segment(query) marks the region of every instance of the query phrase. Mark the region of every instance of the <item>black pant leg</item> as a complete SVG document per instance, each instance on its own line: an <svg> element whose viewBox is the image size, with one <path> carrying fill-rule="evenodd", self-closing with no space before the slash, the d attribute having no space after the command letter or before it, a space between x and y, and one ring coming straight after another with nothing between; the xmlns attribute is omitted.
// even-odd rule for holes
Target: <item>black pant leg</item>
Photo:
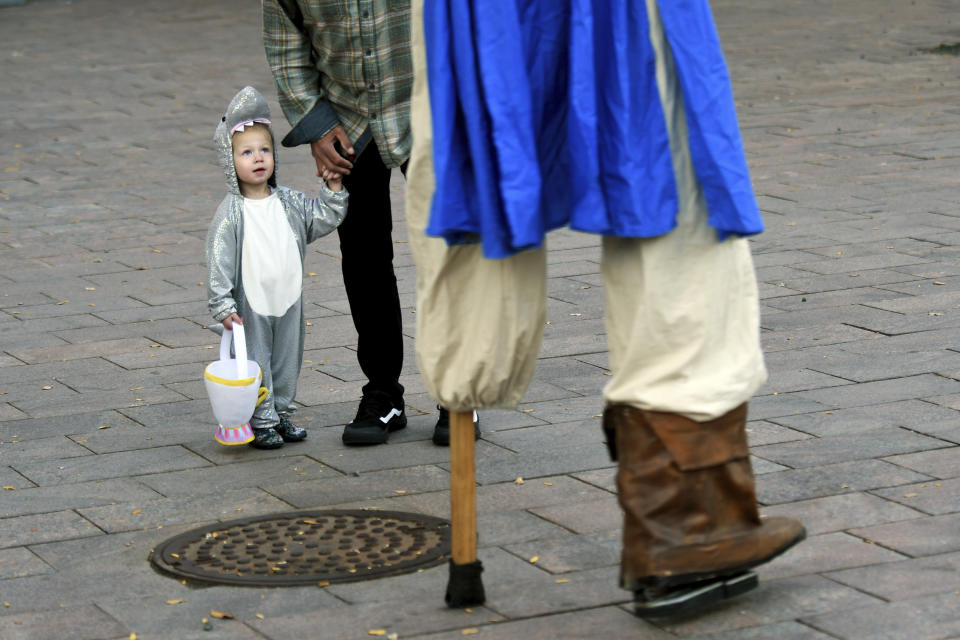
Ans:
<svg viewBox="0 0 960 640"><path fill-rule="evenodd" d="M402 398L403 388L398 381L402 366L403 354L401 312L393 263L392 218L390 195L391 170L384 165L375 144L371 142L357 159L350 175L345 177L344 184L349 193L348 214L338 229L341 248L343 279L355 327L358 333L358 361L369 382L363 388L364 393L375 390L387 393L398 402Z"/></svg>

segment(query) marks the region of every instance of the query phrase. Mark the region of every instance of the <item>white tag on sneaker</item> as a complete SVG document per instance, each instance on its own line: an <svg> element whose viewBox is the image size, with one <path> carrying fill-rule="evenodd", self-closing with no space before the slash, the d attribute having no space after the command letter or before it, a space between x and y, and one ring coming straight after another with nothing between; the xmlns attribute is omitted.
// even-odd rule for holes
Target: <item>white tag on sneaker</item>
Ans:
<svg viewBox="0 0 960 640"><path fill-rule="evenodd" d="M382 423L386 424L395 416L399 416L401 412L397 409L393 407L389 413L384 416L379 418Z"/></svg>

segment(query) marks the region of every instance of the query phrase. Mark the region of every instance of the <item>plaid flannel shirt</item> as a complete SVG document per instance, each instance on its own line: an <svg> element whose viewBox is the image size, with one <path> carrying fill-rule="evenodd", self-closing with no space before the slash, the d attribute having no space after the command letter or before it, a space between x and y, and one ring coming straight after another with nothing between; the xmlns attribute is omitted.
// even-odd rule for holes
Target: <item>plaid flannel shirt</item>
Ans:
<svg viewBox="0 0 960 640"><path fill-rule="evenodd" d="M394 168L408 159L411 146L409 111L413 75L410 47L410 0L262 0L263 40L267 59L273 75L284 114L294 129L282 142L287 147L314 141L340 123L358 152L372 136L386 165Z"/></svg>

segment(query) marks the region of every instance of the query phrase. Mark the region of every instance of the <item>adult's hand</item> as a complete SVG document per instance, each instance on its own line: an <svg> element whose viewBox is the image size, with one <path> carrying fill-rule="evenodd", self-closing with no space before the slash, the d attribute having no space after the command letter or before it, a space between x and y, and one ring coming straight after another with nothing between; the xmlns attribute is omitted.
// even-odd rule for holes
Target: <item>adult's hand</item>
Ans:
<svg viewBox="0 0 960 640"><path fill-rule="evenodd" d="M311 151L316 163L318 177L322 177L325 170L342 176L348 175L353 166L352 162L340 154L336 148L337 142L347 156L353 156L354 150L351 142L342 126L338 125L323 137L311 143Z"/></svg>

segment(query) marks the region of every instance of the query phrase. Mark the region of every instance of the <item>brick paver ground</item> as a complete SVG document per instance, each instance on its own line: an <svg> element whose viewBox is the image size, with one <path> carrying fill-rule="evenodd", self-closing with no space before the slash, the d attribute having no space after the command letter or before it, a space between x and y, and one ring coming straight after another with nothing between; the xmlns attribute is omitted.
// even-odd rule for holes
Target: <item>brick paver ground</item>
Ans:
<svg viewBox="0 0 960 640"><path fill-rule="evenodd" d="M620 518L597 418L607 365L597 238L560 231L550 237L549 319L536 377L518 411L484 411L478 449L478 516L488 602L467 612L443 606L446 566L398 577L319 588L191 588L155 572L146 561L153 546L182 531L219 520L304 508L367 507L449 516L447 451L429 443L435 410L418 377L413 351L415 271L405 239L402 180L395 183L397 270L408 337L404 373L410 426L384 447L347 451L339 442L342 425L352 417L362 384L334 234L311 246L307 268L308 347L298 400L309 440L272 452L219 446L201 378L202 367L215 357L216 338L206 327L202 239L224 187L210 141L220 111L238 88L251 83L266 93L281 121L259 39L258 3L221 0L33 0L0 9L0 577L0 639L249 639L366 638L376 629L390 637L447 640L473 634L485 638L960 639L960 106L960 63L950 46L960 41L959 3L948 0L715 0L715 14L733 76L752 175L769 230L753 241L763 301L763 337L771 378L752 403L750 437L764 512L800 516L812 535L797 548L761 570L760 589L687 620L653 625L634 618L616 581ZM305 150L283 150L279 167L281 182L311 190L311 163ZM202 629L212 609L233 615Z"/></svg>

